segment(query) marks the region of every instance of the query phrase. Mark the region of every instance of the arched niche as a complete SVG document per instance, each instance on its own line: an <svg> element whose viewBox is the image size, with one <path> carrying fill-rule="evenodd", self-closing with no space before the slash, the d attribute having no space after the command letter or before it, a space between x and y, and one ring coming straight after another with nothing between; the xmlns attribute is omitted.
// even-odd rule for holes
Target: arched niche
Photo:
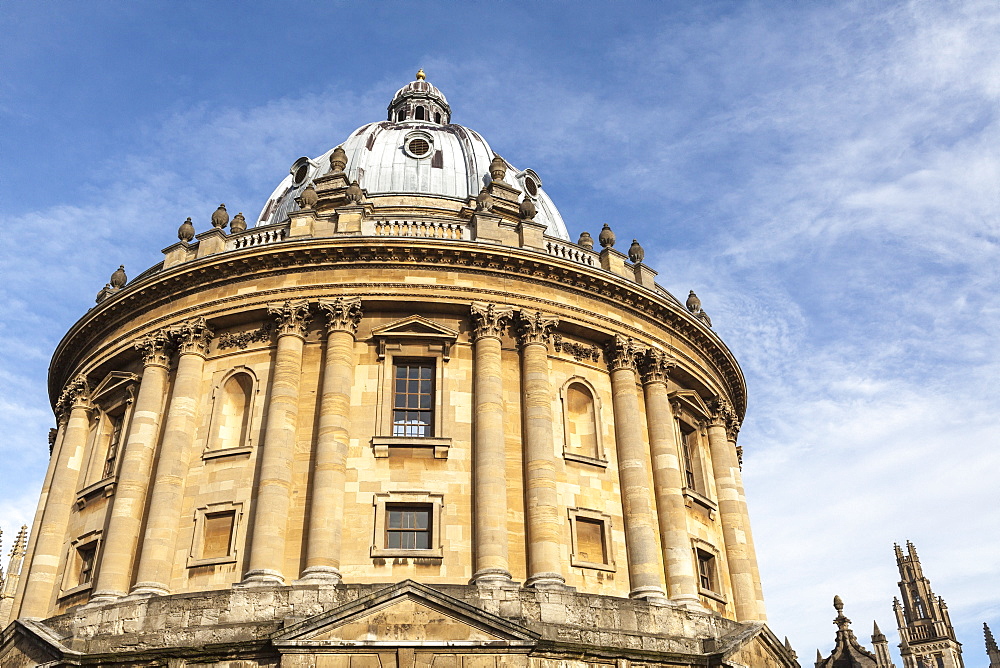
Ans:
<svg viewBox="0 0 1000 668"><path fill-rule="evenodd" d="M207 456L248 451L252 446L252 432L255 400L258 386L257 377L250 368L239 366L226 373L215 387L213 394L213 408L211 426L206 451Z"/></svg>
<svg viewBox="0 0 1000 668"><path fill-rule="evenodd" d="M597 391L590 382L580 376L574 376L567 380L560 390L563 419L563 454L566 459L603 466L607 464L603 446L602 431L601 409Z"/></svg>

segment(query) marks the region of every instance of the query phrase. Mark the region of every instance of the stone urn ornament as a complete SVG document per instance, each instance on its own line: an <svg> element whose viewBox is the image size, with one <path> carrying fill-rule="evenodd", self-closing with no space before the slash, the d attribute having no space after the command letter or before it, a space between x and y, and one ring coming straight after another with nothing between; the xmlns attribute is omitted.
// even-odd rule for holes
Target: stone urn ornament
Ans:
<svg viewBox="0 0 1000 668"><path fill-rule="evenodd" d="M532 221L537 213L537 210L534 204L529 198L525 197L521 202L519 206L519 210L520 218L525 221Z"/></svg>
<svg viewBox="0 0 1000 668"><path fill-rule="evenodd" d="M222 229L226 227L230 219L224 203L219 205L218 209L212 214L211 221L214 228L218 229Z"/></svg>
<svg viewBox="0 0 1000 668"><path fill-rule="evenodd" d="M230 225L230 229L231 233L237 233L245 231L247 228L246 220L242 212L239 212L233 219Z"/></svg>
<svg viewBox="0 0 1000 668"><path fill-rule="evenodd" d="M479 211L488 212L492 211L494 204L492 197L486 188L482 188L476 199L476 210Z"/></svg>
<svg viewBox="0 0 1000 668"><path fill-rule="evenodd" d="M598 237L599 242L602 248L610 248L614 246L616 238L608 223L605 223Z"/></svg>
<svg viewBox="0 0 1000 668"><path fill-rule="evenodd" d="M302 209L314 209L318 202L318 196L314 187L313 183L309 183L300 195L300 205Z"/></svg>
<svg viewBox="0 0 1000 668"><path fill-rule="evenodd" d="M342 146L337 146L330 156L330 173L335 174L343 173L347 165L347 155Z"/></svg>
<svg viewBox="0 0 1000 668"><path fill-rule="evenodd" d="M586 232L582 232L577 242L579 246L587 250L593 250L594 245L594 241L590 233L585 231Z"/></svg>
<svg viewBox="0 0 1000 668"><path fill-rule="evenodd" d="M345 194L348 202L355 204L361 204L363 199L363 193L357 180L354 180L346 190Z"/></svg>
<svg viewBox="0 0 1000 668"><path fill-rule="evenodd" d="M491 177L493 181L502 181L506 175L507 165L503 158L495 154L490 164L489 169Z"/></svg>
<svg viewBox="0 0 1000 668"><path fill-rule="evenodd" d="M686 301L686 307L690 313L698 313L702 308L702 304L699 298L693 290L689 290L689 295Z"/></svg>
<svg viewBox="0 0 1000 668"><path fill-rule="evenodd" d="M642 262L644 258L644 249L634 238L628 252L629 259L634 265Z"/></svg>
<svg viewBox="0 0 1000 668"><path fill-rule="evenodd" d="M112 288L119 289L125 286L127 282L127 276L124 270L124 265L120 265L118 269L113 272L110 278L110 284Z"/></svg>
<svg viewBox="0 0 1000 668"><path fill-rule="evenodd" d="M188 217L180 226L178 229L178 238L184 242L189 242L195 237L195 229L193 225L191 217Z"/></svg>

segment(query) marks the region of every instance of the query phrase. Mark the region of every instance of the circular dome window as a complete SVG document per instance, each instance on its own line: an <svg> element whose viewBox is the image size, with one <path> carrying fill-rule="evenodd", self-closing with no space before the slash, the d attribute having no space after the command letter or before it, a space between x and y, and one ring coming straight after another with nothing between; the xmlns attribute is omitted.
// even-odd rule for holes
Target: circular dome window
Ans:
<svg viewBox="0 0 1000 668"><path fill-rule="evenodd" d="M525 189L530 196L536 197L538 193L538 188L536 183L533 179L529 177L524 179L524 185Z"/></svg>
<svg viewBox="0 0 1000 668"><path fill-rule="evenodd" d="M308 176L310 168L310 160L306 157L301 157L289 168L293 178L293 185L297 186L302 184Z"/></svg>
<svg viewBox="0 0 1000 668"><path fill-rule="evenodd" d="M425 157L430 151L430 145L427 140L419 137L410 140L406 145L407 152L413 157L418 158Z"/></svg>

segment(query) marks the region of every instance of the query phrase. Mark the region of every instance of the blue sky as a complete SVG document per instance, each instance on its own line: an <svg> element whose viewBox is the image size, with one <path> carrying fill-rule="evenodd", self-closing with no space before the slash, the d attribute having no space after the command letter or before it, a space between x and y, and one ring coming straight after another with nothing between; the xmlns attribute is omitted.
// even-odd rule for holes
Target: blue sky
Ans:
<svg viewBox="0 0 1000 668"><path fill-rule="evenodd" d="M746 372L751 406L739 440L746 452L744 472L771 626L791 639L805 664L833 647L833 594L841 595L863 641L874 618L896 644L890 605L897 588L892 543L914 540L936 592L947 600L970 668L986 667L981 624L1000 630L1000 404L996 396L1000 301L1000 4L985 2L700 2L682 3L558 2L385 3L7 2L0 4L0 216L8 233L0 252L0 458L0 525L7 539L32 516L46 461L46 432L53 422L44 387L48 358L60 338L122 262L133 276L157 261L187 215L203 230L219 201L252 219L295 158L320 155L365 122L381 119L391 95L421 66L450 99L454 121L474 128L515 165L537 170L574 236L608 221L622 239L638 237L663 286L679 296L694 288Z"/></svg>

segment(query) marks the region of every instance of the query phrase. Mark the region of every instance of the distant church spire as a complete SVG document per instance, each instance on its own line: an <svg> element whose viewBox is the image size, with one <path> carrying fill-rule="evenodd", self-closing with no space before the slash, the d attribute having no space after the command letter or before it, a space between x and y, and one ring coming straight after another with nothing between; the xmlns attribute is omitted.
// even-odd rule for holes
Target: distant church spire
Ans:
<svg viewBox="0 0 1000 668"><path fill-rule="evenodd" d="M27 526L23 524L15 538L10 552L6 578L0 577L0 627L6 626L11 620L9 618L20 577L22 564L27 544Z"/></svg>
<svg viewBox="0 0 1000 668"><path fill-rule="evenodd" d="M1000 650L988 625L984 621L984 631L987 655L990 661L989 668L1000 668Z"/></svg>
<svg viewBox="0 0 1000 668"><path fill-rule="evenodd" d="M875 653L878 668L895 668L890 655L888 642L885 635L881 631L878 625L877 620L873 624L873 633L871 639Z"/></svg>
<svg viewBox="0 0 1000 668"><path fill-rule="evenodd" d="M957 641L947 608L942 598L935 596L928 580L923 574L921 564L914 545L907 540L905 553L898 544L894 545L897 564L901 579L899 583L901 598L894 599L893 608L897 621L901 641L899 646L904 668L964 668L961 652L961 644Z"/></svg>

